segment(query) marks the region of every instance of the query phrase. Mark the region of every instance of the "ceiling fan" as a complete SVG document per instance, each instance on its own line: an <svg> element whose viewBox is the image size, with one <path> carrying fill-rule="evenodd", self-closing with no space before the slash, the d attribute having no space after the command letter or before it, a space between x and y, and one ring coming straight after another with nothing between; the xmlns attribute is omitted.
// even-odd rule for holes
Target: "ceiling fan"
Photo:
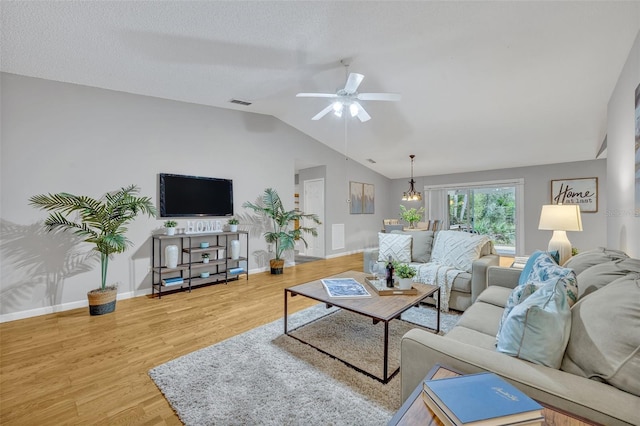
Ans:
<svg viewBox="0 0 640 426"><path fill-rule="evenodd" d="M347 106L352 117L356 116L363 122L370 120L371 117L362 106L359 101L399 101L401 98L400 94L392 93L360 93L356 91L364 78L364 75L356 73L349 73L344 88L338 90L335 94L331 93L298 93L295 97L315 97L336 99L336 100L313 117L312 120L319 120L332 110L336 116L341 117L343 111Z"/></svg>

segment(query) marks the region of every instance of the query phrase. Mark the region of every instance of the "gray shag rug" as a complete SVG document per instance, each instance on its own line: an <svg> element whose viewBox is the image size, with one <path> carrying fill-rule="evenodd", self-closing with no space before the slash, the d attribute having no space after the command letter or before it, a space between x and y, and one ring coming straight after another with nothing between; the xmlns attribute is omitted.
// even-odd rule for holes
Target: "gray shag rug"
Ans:
<svg viewBox="0 0 640 426"><path fill-rule="evenodd" d="M400 406L399 375L385 385L290 337L283 334L283 320L280 319L214 345L183 356L152 369L149 374L182 421L188 425L385 425ZM289 316L289 330L316 319L313 323L295 331L297 335L375 375L382 375L382 323L374 324L367 318L320 304ZM399 366L399 344L401 336L415 326L405 321L391 321L390 326L390 349L389 372ZM435 309L427 307L416 307L403 314L403 319L430 327L435 325ZM457 322L459 315L442 313L441 318L441 329L446 332Z"/></svg>

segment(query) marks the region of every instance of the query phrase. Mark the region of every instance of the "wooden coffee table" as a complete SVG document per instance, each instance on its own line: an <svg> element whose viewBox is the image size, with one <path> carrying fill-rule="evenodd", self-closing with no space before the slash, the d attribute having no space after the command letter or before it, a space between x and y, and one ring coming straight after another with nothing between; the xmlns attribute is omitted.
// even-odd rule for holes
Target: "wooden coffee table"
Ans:
<svg viewBox="0 0 640 426"><path fill-rule="evenodd" d="M352 278L364 285L371 294L371 297L350 299L329 297L321 281L318 280L284 289L284 333L289 336L318 350L338 360L360 372L383 383L388 383L399 371L399 367L389 374L388 370L389 350L389 321L400 318L402 313L415 306L428 297L437 293L438 307L436 325L435 329L431 329L437 334L440 330L440 288L432 285L414 283L414 287L418 290L417 295L402 295L380 296L365 283L366 273L355 271L350 271L327 278ZM383 371L382 377L378 377L303 340L290 333L308 324L304 324L292 330L288 330L288 303L289 295L292 297L300 295L352 312L371 318L374 324L384 322L384 342ZM418 326L428 328L422 325Z"/></svg>
<svg viewBox="0 0 640 426"><path fill-rule="evenodd" d="M422 399L421 394L423 386L421 382L407 399L402 406L390 421L387 426L432 425L442 426L443 424L427 406ZM563 426L593 426L598 424L589 421L538 401L543 407L544 425ZM462 374L448 367L436 364L427 375L424 380L439 379L449 377L457 376Z"/></svg>

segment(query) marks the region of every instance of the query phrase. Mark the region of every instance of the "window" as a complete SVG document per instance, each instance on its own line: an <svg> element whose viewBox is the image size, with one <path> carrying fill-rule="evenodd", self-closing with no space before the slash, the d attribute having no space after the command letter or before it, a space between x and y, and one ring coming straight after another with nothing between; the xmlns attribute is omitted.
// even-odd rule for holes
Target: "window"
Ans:
<svg viewBox="0 0 640 426"><path fill-rule="evenodd" d="M499 254L506 255L513 255L523 252L524 242L521 226L522 221L523 179L518 180L482 182L433 186L424 188L428 214L430 220L439 219L443 222L442 229L451 229L488 235L492 238Z"/></svg>

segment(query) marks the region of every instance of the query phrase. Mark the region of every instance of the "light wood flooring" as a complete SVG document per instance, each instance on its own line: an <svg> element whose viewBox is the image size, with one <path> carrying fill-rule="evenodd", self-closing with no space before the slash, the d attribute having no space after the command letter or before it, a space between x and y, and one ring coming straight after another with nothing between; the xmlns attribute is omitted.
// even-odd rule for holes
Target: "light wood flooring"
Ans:
<svg viewBox="0 0 640 426"><path fill-rule="evenodd" d="M129 425L182 424L148 375L148 370L177 357L211 345L282 317L284 300L284 288L350 270L362 270L362 253L328 260L323 260L285 268L284 275L252 274L249 279L195 289L190 293L186 292L165 296L160 300L146 296L118 301L115 313L90 317L87 308L74 310L0 324L0 425L118 424ZM290 299L289 308L291 313L313 305L314 301L301 297Z"/></svg>

